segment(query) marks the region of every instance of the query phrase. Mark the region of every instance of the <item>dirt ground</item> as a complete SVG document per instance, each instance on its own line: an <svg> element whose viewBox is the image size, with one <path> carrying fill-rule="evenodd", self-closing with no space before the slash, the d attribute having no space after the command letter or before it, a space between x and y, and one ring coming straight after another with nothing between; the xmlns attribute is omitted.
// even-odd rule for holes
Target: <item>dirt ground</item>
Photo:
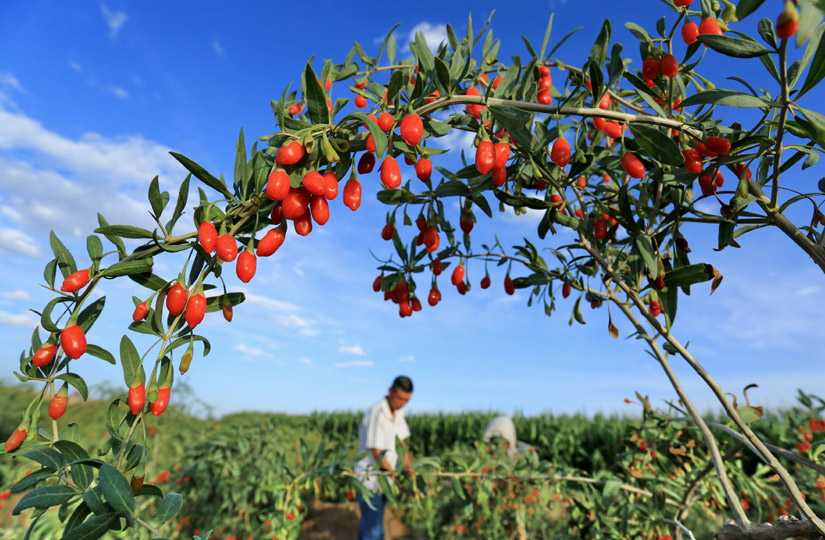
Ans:
<svg viewBox="0 0 825 540"><path fill-rule="evenodd" d="M360 515L357 503L316 503L313 507L309 517L303 522L300 540L356 540ZM410 531L396 518L391 509L387 508L385 515L385 540L411 540Z"/></svg>

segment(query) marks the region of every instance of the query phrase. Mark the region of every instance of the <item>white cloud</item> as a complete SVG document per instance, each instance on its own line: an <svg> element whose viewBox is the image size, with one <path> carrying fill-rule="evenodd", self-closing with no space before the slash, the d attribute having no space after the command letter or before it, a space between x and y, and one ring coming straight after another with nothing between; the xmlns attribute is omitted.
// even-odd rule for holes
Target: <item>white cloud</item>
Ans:
<svg viewBox="0 0 825 540"><path fill-rule="evenodd" d="M821 293L822 288L818 286L810 286L804 287L799 289L795 291L795 295L805 297Z"/></svg>
<svg viewBox="0 0 825 540"><path fill-rule="evenodd" d="M112 40L115 38L128 18L127 14L122 11L116 11L110 10L106 5L102 4L100 6L102 15L109 30L109 36Z"/></svg>
<svg viewBox="0 0 825 540"><path fill-rule="evenodd" d="M234 346L233 350L249 357L256 358L267 357L271 357L271 354L259 348L247 345L243 343L239 343Z"/></svg>
<svg viewBox="0 0 825 540"><path fill-rule="evenodd" d="M310 358L306 357L301 357L297 360L301 363L307 365L312 365L312 361Z"/></svg>
<svg viewBox="0 0 825 540"><path fill-rule="evenodd" d="M0 207L0 213L12 221L19 222L23 219L23 215L19 211L14 208L9 206L4 205Z"/></svg>
<svg viewBox="0 0 825 540"><path fill-rule="evenodd" d="M447 135L435 139L436 145L443 148L458 152L463 151L466 157L471 161L473 160L475 155L474 138L474 133L456 129L452 129Z"/></svg>
<svg viewBox="0 0 825 540"><path fill-rule="evenodd" d="M287 329L293 329L305 336L315 336L319 334L318 325L316 321L301 315L297 313L300 309L297 305L252 293L246 293L246 302L264 308L277 325Z"/></svg>
<svg viewBox="0 0 825 540"><path fill-rule="evenodd" d="M253 304L274 311L285 311L294 312L300 309L297 305L287 302L271 298L246 291L244 291L247 303Z"/></svg>
<svg viewBox="0 0 825 540"><path fill-rule="evenodd" d="M399 358L399 362L402 363L408 363L406 364L414 363L416 362L416 358L414 355L408 354L410 355L405 355Z"/></svg>
<svg viewBox="0 0 825 540"><path fill-rule="evenodd" d="M9 87L19 92L23 92L23 88L19 81L13 74L6 72L0 72L0 86L4 86Z"/></svg>
<svg viewBox="0 0 825 540"><path fill-rule="evenodd" d="M407 40L408 43L414 41L415 37L418 32L422 33L428 46L432 51L436 51L440 44L448 41L447 29L445 24L435 24L425 21L423 21L414 26L409 32Z"/></svg>
<svg viewBox="0 0 825 540"><path fill-rule="evenodd" d="M82 73L83 71L82 65L75 61L70 59L69 61L68 59L68 64L71 69L77 73Z"/></svg>
<svg viewBox="0 0 825 540"><path fill-rule="evenodd" d="M224 57L225 55L225 50L220 42L216 39L215 38L212 42L212 47L215 53L218 57Z"/></svg>
<svg viewBox="0 0 825 540"><path fill-rule="evenodd" d="M355 356L366 356L366 352L361 346L356 344L357 345L340 345L338 348L338 352Z"/></svg>
<svg viewBox="0 0 825 540"><path fill-rule="evenodd" d="M40 249L33 239L20 230L8 228L0 228L0 250L5 250L11 252L25 255L35 257L40 254Z"/></svg>
<svg viewBox="0 0 825 540"><path fill-rule="evenodd" d="M375 362L368 360L355 360L351 361L335 363L335 367L342 369L364 367L373 367Z"/></svg>
<svg viewBox="0 0 825 540"><path fill-rule="evenodd" d="M129 97L129 93L124 88L117 86L112 86L111 89L112 94L116 97L120 99L125 99Z"/></svg>
<svg viewBox="0 0 825 540"><path fill-rule="evenodd" d="M16 301L29 300L31 297L27 291L21 290L14 290L0 293L0 298L7 300L12 300Z"/></svg>
<svg viewBox="0 0 825 540"><path fill-rule="evenodd" d="M112 184L135 183L145 186L154 175L181 177L182 168L168 153L169 148L139 135L134 135L110 139L95 133L86 133L78 140L67 138L46 128L38 121L23 114L0 110L0 149L26 150L40 154L77 173L98 175L110 188Z"/></svg>
<svg viewBox="0 0 825 540"><path fill-rule="evenodd" d="M23 326L34 326L38 324L39 320L32 312L24 312L19 314L15 314L0 310L0 325Z"/></svg>

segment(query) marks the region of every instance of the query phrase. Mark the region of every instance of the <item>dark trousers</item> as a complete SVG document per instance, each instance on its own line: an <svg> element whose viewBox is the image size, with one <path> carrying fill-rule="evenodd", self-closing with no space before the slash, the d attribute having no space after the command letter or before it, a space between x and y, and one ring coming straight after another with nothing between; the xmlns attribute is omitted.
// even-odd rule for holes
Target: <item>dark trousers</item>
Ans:
<svg viewBox="0 0 825 540"><path fill-rule="evenodd" d="M384 540L384 512L386 500L382 493L377 493L372 495L369 501L372 507L359 494L358 501L361 514L358 536L358 540Z"/></svg>

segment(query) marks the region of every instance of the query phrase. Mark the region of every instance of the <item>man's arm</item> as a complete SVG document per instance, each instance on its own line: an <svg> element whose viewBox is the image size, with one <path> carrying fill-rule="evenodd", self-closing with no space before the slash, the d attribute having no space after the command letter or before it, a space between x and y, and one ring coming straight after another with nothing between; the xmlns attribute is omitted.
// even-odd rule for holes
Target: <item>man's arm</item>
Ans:
<svg viewBox="0 0 825 540"><path fill-rule="evenodd" d="M371 448L370 447L370 451L374 460L379 466L382 471L393 473L394 472L394 468L392 464L387 460L386 456L381 455L384 451L383 449Z"/></svg>
<svg viewBox="0 0 825 540"><path fill-rule="evenodd" d="M414 475L413 463L413 456L411 451L409 447L406 443L406 439L400 441L400 443L404 449L404 462L403 466L408 475Z"/></svg>

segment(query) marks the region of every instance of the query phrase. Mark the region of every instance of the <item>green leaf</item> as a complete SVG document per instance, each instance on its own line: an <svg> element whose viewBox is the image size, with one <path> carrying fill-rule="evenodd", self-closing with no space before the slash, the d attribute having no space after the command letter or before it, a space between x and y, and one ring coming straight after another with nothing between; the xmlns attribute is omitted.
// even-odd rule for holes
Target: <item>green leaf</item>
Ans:
<svg viewBox="0 0 825 540"><path fill-rule="evenodd" d="M126 256L126 249L123 241L119 236L104 233L104 236L113 244L114 244L118 251L119 257L122 258ZM98 213L97 215L98 221L100 227L106 227L110 225L102 214Z"/></svg>
<svg viewBox="0 0 825 540"><path fill-rule="evenodd" d="M754 96L730 90L716 89L697 93L689 97L682 102L682 107L705 104L711 104L722 105L745 108L763 108L769 105L763 100Z"/></svg>
<svg viewBox="0 0 825 540"><path fill-rule="evenodd" d="M165 288L168 282L159 276L149 273L144 273L140 274L130 274L129 278L147 288L154 290L159 290Z"/></svg>
<svg viewBox="0 0 825 540"><path fill-rule="evenodd" d="M812 135L816 143L825 149L825 116L815 111L799 107L799 109L810 123L812 130L811 136Z"/></svg>
<svg viewBox="0 0 825 540"><path fill-rule="evenodd" d="M758 9L765 0L739 0L739 1L736 7L736 18L740 21Z"/></svg>
<svg viewBox="0 0 825 540"><path fill-rule="evenodd" d="M128 481L117 469L108 464L103 464L100 469L99 476L100 484L105 500L116 510L125 514L129 515L134 511L135 501Z"/></svg>
<svg viewBox="0 0 825 540"><path fill-rule="evenodd" d="M246 150L243 128L241 127L236 147L236 152L234 168L234 183L237 188L237 190L243 197L246 193L247 184L250 177L248 169Z"/></svg>
<svg viewBox="0 0 825 540"><path fill-rule="evenodd" d="M469 194L469 190L465 184L461 181L453 180L454 181L442 182L435 190L436 197L465 196Z"/></svg>
<svg viewBox="0 0 825 540"><path fill-rule="evenodd" d="M540 49L539 54L539 58L543 59L552 34L552 30L554 18L554 14L551 13L548 19L545 32Z"/></svg>
<svg viewBox="0 0 825 540"><path fill-rule="evenodd" d="M679 166L683 166L684 160L679 148L672 138L663 133L658 128L640 124L631 124L631 129L634 135L636 142L645 153L668 165Z"/></svg>
<svg viewBox="0 0 825 540"><path fill-rule="evenodd" d="M808 50L812 50L817 40L819 45L816 45L816 53L815 53L805 81L795 97L797 99L814 87L825 77L825 39L822 39L823 32L821 30L814 39L812 39L805 53L806 58L809 54Z"/></svg>
<svg viewBox="0 0 825 540"><path fill-rule="evenodd" d="M100 275L107 278L111 278L123 276L130 276L138 274L145 274L151 272L153 265L153 260L150 256L145 258L135 259L123 261L114 264L101 271Z"/></svg>
<svg viewBox="0 0 825 540"><path fill-rule="evenodd" d="M69 518L66 522L62 537L65 540L69 540L71 537L71 532L81 524L91 512L88 506L82 501L74 510Z"/></svg>
<svg viewBox="0 0 825 540"><path fill-rule="evenodd" d="M163 523L174 517L181 509L183 502L183 497L177 493L171 492L164 495L163 498L158 506L158 510L157 519L162 523Z"/></svg>
<svg viewBox="0 0 825 540"><path fill-rule="evenodd" d="M135 381L139 367L141 366L141 358L135 346L128 336L124 335L121 340L120 345L120 352L121 360L124 376L124 381L128 387Z"/></svg>
<svg viewBox="0 0 825 540"><path fill-rule="evenodd" d="M311 63L307 62L304 72L304 87L308 110L309 117L313 124L329 124L330 118L326 100L327 97L312 67Z"/></svg>
<svg viewBox="0 0 825 540"><path fill-rule="evenodd" d="M508 106L491 106L489 109L494 119L511 134L521 147L526 148L530 148L532 141L532 136L529 130L532 123L532 115L524 111Z"/></svg>
<svg viewBox="0 0 825 540"><path fill-rule="evenodd" d="M367 127L375 142L376 151L375 153L377 159L382 157L387 146L387 137L384 131L371 119L365 113L355 112L350 115L358 119Z"/></svg>
<svg viewBox="0 0 825 540"><path fill-rule="evenodd" d="M55 306L59 303L71 302L73 299L66 297L57 297L49 301L49 302L41 313L40 322L41 326L46 330L50 332L59 332L60 330L52 320L51 314Z"/></svg>
<svg viewBox="0 0 825 540"><path fill-rule="evenodd" d="M115 358L110 352L103 348L97 345L91 344L87 344L87 353L93 356L103 360L111 364L115 364L116 362Z"/></svg>
<svg viewBox="0 0 825 540"><path fill-rule="evenodd" d="M71 531L71 535L66 538L66 540L96 540L102 537L107 531L115 526L117 522L117 514L110 514L93 515Z"/></svg>
<svg viewBox="0 0 825 540"><path fill-rule="evenodd" d="M166 226L168 232L171 233L172 230L185 209L188 199L189 189L191 174L187 174L180 186L175 208L172 216Z"/></svg>
<svg viewBox="0 0 825 540"><path fill-rule="evenodd" d="M161 193L159 187L159 179L156 175L150 183L148 194L148 197L154 216L159 219L168 201L169 196L167 192Z"/></svg>
<svg viewBox="0 0 825 540"><path fill-rule="evenodd" d="M36 485L44 480L53 476L53 472L48 469L41 469L25 476L18 482L11 486L10 491L13 493L21 493Z"/></svg>
<svg viewBox="0 0 825 540"><path fill-rule="evenodd" d="M698 39L700 43L702 43L714 50L725 55L738 58L752 58L768 54L771 52L753 39L739 39L721 35L700 35Z"/></svg>
<svg viewBox="0 0 825 540"><path fill-rule="evenodd" d="M65 465L65 460L63 455L55 449L48 447L43 447L32 450L25 453L24 456L38 463L47 469L53 472L57 471Z"/></svg>
<svg viewBox="0 0 825 540"><path fill-rule="evenodd" d="M417 60L427 73L432 72L435 68L435 61L431 51L422 32L416 32L415 39L411 41L409 45L411 51Z"/></svg>
<svg viewBox="0 0 825 540"><path fill-rule="evenodd" d="M590 57L596 65L601 66L606 58L608 45L611 35L611 25L609 19L605 19L599 34L590 52Z"/></svg>
<svg viewBox="0 0 825 540"><path fill-rule="evenodd" d="M233 199L233 195L228 189L226 185L222 180L215 177L201 166L187 157L176 152L170 151L170 154L179 162L191 173L197 178L223 195L228 200ZM326 110L326 105L324 102L324 110Z"/></svg>
<svg viewBox="0 0 825 540"><path fill-rule="evenodd" d="M88 235L87 238L87 251L89 255L91 260L98 261L102 258L103 252L102 242L101 242L100 238L95 235Z"/></svg>
<svg viewBox="0 0 825 540"><path fill-rule="evenodd" d="M207 312L213 312L221 310L224 302L228 300L233 307L240 304L245 301L245 295L241 292L234 292L207 298Z"/></svg>
<svg viewBox="0 0 825 540"><path fill-rule="evenodd" d="M111 235L124 238L137 239L145 238L150 239L153 237L152 232L146 229L130 225L110 225L103 227L98 227L94 232L106 235Z"/></svg>
<svg viewBox="0 0 825 540"><path fill-rule="evenodd" d="M635 23L631 22L625 22L625 28L629 31L640 41L647 42L651 42L652 40L650 36L646 30L641 26Z"/></svg>
<svg viewBox="0 0 825 540"><path fill-rule="evenodd" d="M57 259L53 259L48 262L44 268L43 274L44 280L49 287L54 288L54 282L56 273L57 265Z"/></svg>
<svg viewBox="0 0 825 540"><path fill-rule="evenodd" d="M642 234L635 238L635 245L646 267L646 272L649 277L656 277L658 273L658 267L651 240L649 236Z"/></svg>
<svg viewBox="0 0 825 540"><path fill-rule="evenodd" d="M74 490L67 486L63 485L56 485L52 486L46 486L34 489L25 494L18 502L11 513L16 516L25 509L32 508L45 509L62 504L77 494Z"/></svg>
<svg viewBox="0 0 825 540"><path fill-rule="evenodd" d="M64 277L77 271L76 263L73 257L69 251L54 232L55 231L50 231L50 246L58 262L58 265Z"/></svg>
<svg viewBox="0 0 825 540"><path fill-rule="evenodd" d="M65 456L67 461L74 462L89 458L88 453L84 449L74 442L66 440L58 440L53 445ZM73 463L70 465L72 478L77 485L85 489L90 485L94 479L94 472L93 468L87 465Z"/></svg>
<svg viewBox="0 0 825 540"><path fill-rule="evenodd" d="M106 296L102 296L82 310L77 319L77 323L83 328L87 334L95 322L104 308Z"/></svg>
<svg viewBox="0 0 825 540"><path fill-rule="evenodd" d="M79 375L72 373L64 373L57 376L54 378L64 380L67 382L79 392L83 398L84 402L88 397L88 390L87 386L85 382Z"/></svg>

